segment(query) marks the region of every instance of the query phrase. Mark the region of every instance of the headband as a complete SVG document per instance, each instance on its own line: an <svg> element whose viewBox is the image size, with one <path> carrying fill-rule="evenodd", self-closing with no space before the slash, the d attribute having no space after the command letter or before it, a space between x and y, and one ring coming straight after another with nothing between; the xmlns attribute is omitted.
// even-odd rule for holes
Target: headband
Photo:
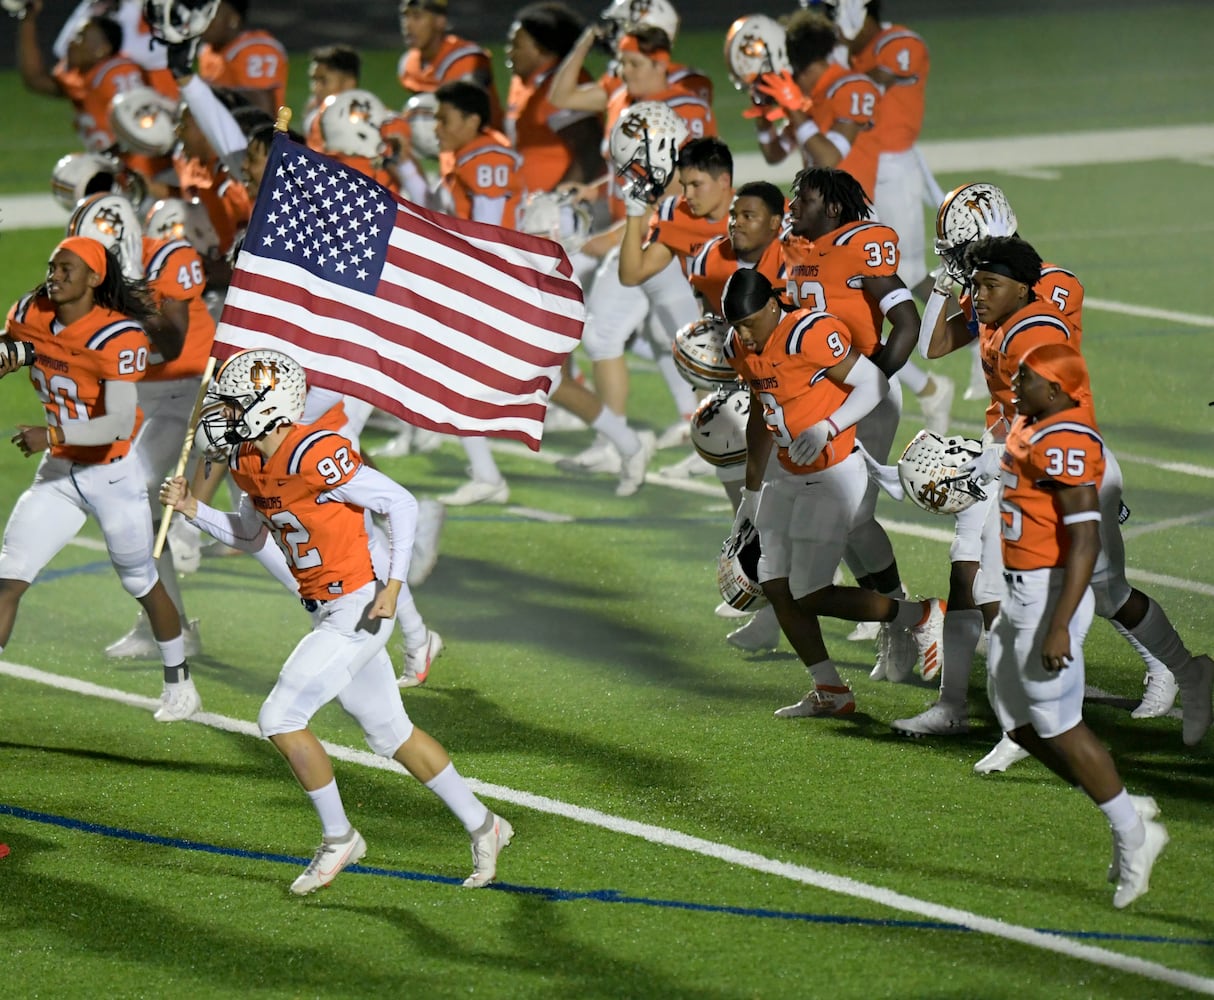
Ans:
<svg viewBox="0 0 1214 1000"><path fill-rule="evenodd" d="M61 250L66 250L78 256L88 268L104 278L107 272L107 257L106 250L103 244L92 238L77 236L71 236L64 239L57 245L53 254Z"/></svg>
<svg viewBox="0 0 1214 1000"><path fill-rule="evenodd" d="M627 34L622 37L617 46L618 53L630 52L643 55L656 63L668 64L672 53L667 49L661 48L649 53L642 52L639 41L636 36Z"/></svg>
<svg viewBox="0 0 1214 1000"><path fill-rule="evenodd" d="M1049 382L1056 383L1065 394L1084 406L1092 406L1092 397L1089 374L1081 354L1068 344L1055 343L1039 345L1027 352L1021 362Z"/></svg>
<svg viewBox="0 0 1214 1000"><path fill-rule="evenodd" d="M1000 262L987 260L976 260L971 263L971 269L974 271L980 270L1002 275L1018 282L1031 285L1036 282L1025 282L1021 277L1014 273L1010 267Z"/></svg>

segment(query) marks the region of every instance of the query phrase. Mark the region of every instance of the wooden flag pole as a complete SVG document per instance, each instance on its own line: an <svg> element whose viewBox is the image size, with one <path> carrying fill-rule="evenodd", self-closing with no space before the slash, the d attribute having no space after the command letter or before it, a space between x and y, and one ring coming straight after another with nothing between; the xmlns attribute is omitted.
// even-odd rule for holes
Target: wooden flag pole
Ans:
<svg viewBox="0 0 1214 1000"><path fill-rule="evenodd" d="M208 361L196 399L178 461L172 474L172 478L183 476L190 456L197 426L217 361L212 357ZM158 560L162 553L171 519L176 509L168 505L164 505L160 524L153 550L153 558Z"/></svg>
<svg viewBox="0 0 1214 1000"><path fill-rule="evenodd" d="M288 131L292 115L292 111L289 107L284 105L279 107L275 124L275 130L284 133Z"/></svg>

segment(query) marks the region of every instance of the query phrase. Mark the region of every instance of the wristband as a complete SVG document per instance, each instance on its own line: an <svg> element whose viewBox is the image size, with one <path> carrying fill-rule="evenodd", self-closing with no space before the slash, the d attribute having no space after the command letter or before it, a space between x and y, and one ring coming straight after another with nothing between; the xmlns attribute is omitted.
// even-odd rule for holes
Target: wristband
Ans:
<svg viewBox="0 0 1214 1000"><path fill-rule="evenodd" d="M831 430L831 437L832 439L838 436L840 432L839 428L831 417L826 418L826 422Z"/></svg>
<svg viewBox="0 0 1214 1000"><path fill-rule="evenodd" d="M803 145L812 137L820 133L820 129L811 118L797 126L795 130L795 136L799 145Z"/></svg>
<svg viewBox="0 0 1214 1000"><path fill-rule="evenodd" d="M774 141L775 137L774 131L770 129L762 129L757 132L757 138L760 143L766 145Z"/></svg>
<svg viewBox="0 0 1214 1000"><path fill-rule="evenodd" d="M55 425L47 425L48 444L52 447L64 444L64 437L62 428Z"/></svg>

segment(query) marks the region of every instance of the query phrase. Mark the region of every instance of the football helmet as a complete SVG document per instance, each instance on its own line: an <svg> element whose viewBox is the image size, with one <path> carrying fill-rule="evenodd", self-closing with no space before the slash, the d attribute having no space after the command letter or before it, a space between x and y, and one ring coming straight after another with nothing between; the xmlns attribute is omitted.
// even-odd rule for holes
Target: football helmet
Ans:
<svg viewBox="0 0 1214 1000"><path fill-rule="evenodd" d="M156 201L147 213L144 229L146 235L158 239L185 240L204 258L216 256L219 248L219 237L204 207L198 201L188 201L178 198L169 198Z"/></svg>
<svg viewBox="0 0 1214 1000"><path fill-rule="evenodd" d="M298 422L304 409L307 386L304 370L294 359L280 352L268 349L254 349L237 352L221 365L207 392L195 436L195 445L211 458L225 455L242 442L258 440L281 425Z"/></svg>
<svg viewBox="0 0 1214 1000"><path fill-rule="evenodd" d="M118 178L123 168L117 159L106 154L87 152L66 154L56 164L52 172L51 191L56 201L68 210L73 209L78 201L87 195L100 192L110 192L118 186Z"/></svg>
<svg viewBox="0 0 1214 1000"><path fill-rule="evenodd" d="M138 215L129 201L121 195L97 193L89 196L78 203L68 222L66 235L88 237L96 240L114 252L121 265L124 276L131 280L138 280L144 277L143 260L142 228Z"/></svg>
<svg viewBox="0 0 1214 1000"><path fill-rule="evenodd" d="M920 430L907 446L897 464L899 477L907 497L919 507L931 513L956 514L968 508L978 501L986 499L986 493L967 475L959 472L959 468L982 454L983 446L980 441L957 436L945 437L926 430Z"/></svg>
<svg viewBox="0 0 1214 1000"><path fill-rule="evenodd" d="M983 208L989 214L1001 216L1015 233L1017 226L1016 217L1004 192L997 186L987 183L970 183L954 189L946 196L937 213L935 249L950 276L960 283L966 283L968 276L964 261L966 247L973 241L991 234L983 216Z"/></svg>
<svg viewBox="0 0 1214 1000"><path fill-rule="evenodd" d="M672 347L675 364L683 378L696 388L712 390L736 380L737 374L725 358L724 349L731 328L724 320L714 316L706 316L679 329L675 335Z"/></svg>
<svg viewBox="0 0 1214 1000"><path fill-rule="evenodd" d="M163 156L171 151L176 142L176 103L149 87L137 87L113 96L110 107L110 125L121 147L131 152L151 156Z"/></svg>
<svg viewBox="0 0 1214 1000"><path fill-rule="evenodd" d="M720 468L736 466L745 462L747 453L746 429L750 410L750 389L741 386L731 389L722 386L699 404L690 421L692 444L698 454L710 464Z"/></svg>
<svg viewBox="0 0 1214 1000"><path fill-rule="evenodd" d="M817 0L809 7L820 8L835 23L841 35L848 41L854 40L862 30L867 14L867 0Z"/></svg>
<svg viewBox="0 0 1214 1000"><path fill-rule="evenodd" d="M631 27L639 25L651 25L665 31L672 45L676 39L680 22L679 14L669 0L614 0L600 15L600 31L605 40L614 50L620 39Z"/></svg>
<svg viewBox="0 0 1214 1000"><path fill-rule="evenodd" d="M763 74L771 72L779 73L792 68L787 55L785 28L772 18L764 15L750 15L736 19L727 32L724 51L727 70L736 90L746 90L753 86Z"/></svg>
<svg viewBox="0 0 1214 1000"><path fill-rule="evenodd" d="M434 159L438 157L440 149L435 126L435 118L438 102L433 92L425 92L412 95L403 107L402 113L410 128L411 144L414 157L418 159Z"/></svg>
<svg viewBox="0 0 1214 1000"><path fill-rule="evenodd" d="M201 36L209 26L218 9L220 0L144 0L143 15L154 38L166 44L178 44Z"/></svg>
<svg viewBox="0 0 1214 1000"><path fill-rule="evenodd" d="M686 122L666 104L658 101L643 101L630 106L619 118L611 132L609 147L616 173L623 183L626 196L653 203L661 196L674 175L679 150L690 134Z"/></svg>
<svg viewBox="0 0 1214 1000"><path fill-rule="evenodd" d="M323 142L327 153L364 157L371 159L381 155L385 146L379 128L387 117L387 111L381 100L369 91L357 88L327 97L322 106L320 124Z"/></svg>
<svg viewBox="0 0 1214 1000"><path fill-rule="evenodd" d="M28 6L31 0L0 0L0 6L7 12L14 17L19 19L23 17Z"/></svg>
<svg viewBox="0 0 1214 1000"><path fill-rule="evenodd" d="M757 530L749 520L743 522L739 530L723 542L718 560L717 575L719 592L724 601L738 611L755 611L768 603L757 578L757 567L760 554L760 538Z"/></svg>
<svg viewBox="0 0 1214 1000"><path fill-rule="evenodd" d="M589 238L593 220L591 208L587 202L579 200L569 193L547 192L537 192L528 196L519 207L516 225L519 231L533 235L542 236L560 243L567 254L577 253Z"/></svg>

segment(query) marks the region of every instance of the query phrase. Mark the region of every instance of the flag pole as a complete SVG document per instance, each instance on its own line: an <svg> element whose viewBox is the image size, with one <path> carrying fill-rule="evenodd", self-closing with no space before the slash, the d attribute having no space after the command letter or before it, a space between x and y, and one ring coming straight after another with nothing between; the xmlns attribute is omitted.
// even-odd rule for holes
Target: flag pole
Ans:
<svg viewBox="0 0 1214 1000"><path fill-rule="evenodd" d="M288 131L292 115L292 111L290 107L284 105L279 107L275 124L275 131L285 133Z"/></svg>
<svg viewBox="0 0 1214 1000"><path fill-rule="evenodd" d="M190 456L197 426L207 391L217 362L212 356L207 362L179 457L171 478L183 476ZM174 508L164 504L162 517L153 550L153 558L158 559L162 553Z"/></svg>

